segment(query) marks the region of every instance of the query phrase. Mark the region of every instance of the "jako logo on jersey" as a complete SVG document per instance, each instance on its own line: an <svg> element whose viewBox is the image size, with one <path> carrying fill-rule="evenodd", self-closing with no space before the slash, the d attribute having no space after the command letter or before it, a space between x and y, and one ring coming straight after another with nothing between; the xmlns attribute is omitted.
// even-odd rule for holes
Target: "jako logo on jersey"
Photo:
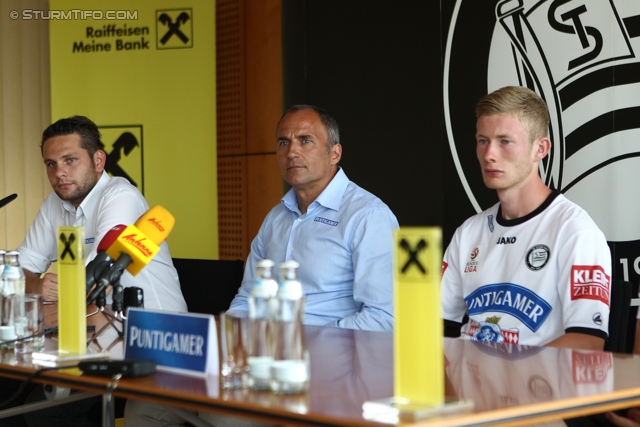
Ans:
<svg viewBox="0 0 640 427"><path fill-rule="evenodd" d="M512 244L516 243L516 237L500 237L496 243L497 244Z"/></svg>
<svg viewBox="0 0 640 427"><path fill-rule="evenodd" d="M530 290L519 285L508 283L501 283L482 286L467 296L465 300L468 310L469 317L488 312L500 312L508 314L518 319L533 332L537 331L549 315L553 308L543 299Z"/></svg>
<svg viewBox="0 0 640 427"><path fill-rule="evenodd" d="M605 352L590 352L572 351L572 363L573 377L575 384L599 384L605 382L609 374L612 370L612 354Z"/></svg>
<svg viewBox="0 0 640 427"><path fill-rule="evenodd" d="M609 305L610 277L607 275L602 267L597 266L572 266L571 273L571 300L584 299L589 299L603 302L604 304Z"/></svg>
<svg viewBox="0 0 640 427"><path fill-rule="evenodd" d="M603 322L602 315L599 311L592 316L592 318L593 322L597 325L602 325Z"/></svg>

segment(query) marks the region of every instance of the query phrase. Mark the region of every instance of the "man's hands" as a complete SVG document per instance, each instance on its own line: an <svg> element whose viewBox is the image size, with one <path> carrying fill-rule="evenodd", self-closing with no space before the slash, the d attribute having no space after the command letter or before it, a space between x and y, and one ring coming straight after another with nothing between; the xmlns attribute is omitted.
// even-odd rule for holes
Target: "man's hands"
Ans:
<svg viewBox="0 0 640 427"><path fill-rule="evenodd" d="M606 414L609 421L615 425L621 427L640 427L640 407L634 407L636 408L629 409L626 414L626 419L624 416L618 415L612 412ZM634 347L633 354L640 354L640 319L638 319L636 323L636 331Z"/></svg>
<svg viewBox="0 0 640 427"><path fill-rule="evenodd" d="M27 270L24 270L26 282L26 291L29 293L41 293L45 302L57 302L58 298L58 281L57 274L53 273L46 273L41 278L41 274L31 272Z"/></svg>
<svg viewBox="0 0 640 427"><path fill-rule="evenodd" d="M51 273L46 273L41 280L42 284L41 283L43 297L44 301L58 301L58 278L57 274Z"/></svg>
<svg viewBox="0 0 640 427"><path fill-rule="evenodd" d="M618 415L612 412L607 413L606 416L609 421L615 425L621 427L640 427L640 408L634 408L627 411L626 416L627 418Z"/></svg>

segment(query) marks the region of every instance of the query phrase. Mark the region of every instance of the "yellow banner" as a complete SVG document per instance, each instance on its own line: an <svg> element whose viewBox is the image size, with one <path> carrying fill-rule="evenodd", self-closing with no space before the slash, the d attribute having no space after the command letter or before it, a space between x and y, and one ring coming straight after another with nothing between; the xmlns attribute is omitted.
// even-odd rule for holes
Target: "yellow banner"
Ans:
<svg viewBox="0 0 640 427"><path fill-rule="evenodd" d="M109 0L94 2L79 0L50 0L50 10L38 14L32 11L32 19L48 19L50 24L52 109L52 121L78 114L89 117L99 126L107 154L107 172L113 176L124 176L144 194L150 206L162 204L176 216L176 226L168 240L173 257L218 259L216 128L215 2L211 0L157 0L153 1Z"/></svg>
<svg viewBox="0 0 640 427"><path fill-rule="evenodd" d="M394 330L394 397L406 399L413 403L437 406L443 405L445 400L444 389L443 323L440 312L440 301L439 294L442 259L442 233L439 227L403 227L395 231L395 263L394 308L395 323Z"/></svg>

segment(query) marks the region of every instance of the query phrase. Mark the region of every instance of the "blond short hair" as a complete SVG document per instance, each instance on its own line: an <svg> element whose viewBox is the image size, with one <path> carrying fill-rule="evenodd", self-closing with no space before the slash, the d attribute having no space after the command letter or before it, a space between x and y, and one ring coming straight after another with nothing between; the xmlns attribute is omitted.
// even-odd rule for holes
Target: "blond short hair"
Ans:
<svg viewBox="0 0 640 427"><path fill-rule="evenodd" d="M488 115L511 115L517 117L528 132L530 142L542 137L547 137L550 120L547 104L533 91L527 88L519 86L508 86L497 90L481 98L476 107L476 118Z"/></svg>

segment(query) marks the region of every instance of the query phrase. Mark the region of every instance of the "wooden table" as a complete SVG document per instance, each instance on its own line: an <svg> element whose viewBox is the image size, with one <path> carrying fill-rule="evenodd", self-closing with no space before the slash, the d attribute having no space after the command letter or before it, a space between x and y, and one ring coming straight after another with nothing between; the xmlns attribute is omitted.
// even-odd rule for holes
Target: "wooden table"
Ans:
<svg viewBox="0 0 640 427"><path fill-rule="evenodd" d="M75 370L43 372L37 381L103 394L113 385L113 396L153 402L185 409L212 412L255 419L285 425L332 426L379 426L384 424L363 417L363 402L393 396L393 342L391 333L372 332L307 326L305 330L311 359L311 387L307 394L299 396L276 396L268 392L253 392L245 390L220 390L217 377L202 378L160 371L150 377L122 378L115 384L108 378L81 376ZM579 416L640 405L640 357L600 352L471 342L458 339L444 339L445 362L447 395L474 401L475 408L465 413L437 417L411 424L418 426L523 425ZM23 380L35 370L29 359L17 360L10 354L4 353L0 365L0 376ZM116 358L122 351L122 341L104 336L99 343L103 349L109 347Z"/></svg>

